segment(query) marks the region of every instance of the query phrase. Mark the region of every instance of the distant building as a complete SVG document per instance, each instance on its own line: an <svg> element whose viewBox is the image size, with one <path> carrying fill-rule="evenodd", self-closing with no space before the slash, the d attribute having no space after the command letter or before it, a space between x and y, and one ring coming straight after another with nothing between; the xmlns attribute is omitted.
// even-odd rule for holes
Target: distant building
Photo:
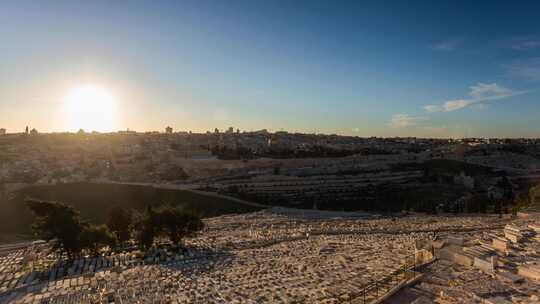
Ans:
<svg viewBox="0 0 540 304"><path fill-rule="evenodd" d="M6 130L5 128L0 128L0 135L5 135L7 131Z"/></svg>
<svg viewBox="0 0 540 304"><path fill-rule="evenodd" d="M458 146L454 148L453 153L455 158L459 160L463 160L465 155L469 150L468 146L466 145L458 145Z"/></svg>
<svg viewBox="0 0 540 304"><path fill-rule="evenodd" d="M121 130L116 133L120 134L136 134L136 131L131 130L128 128L124 131Z"/></svg>
<svg viewBox="0 0 540 304"><path fill-rule="evenodd" d="M167 126L165 130L166 134L172 134L173 132L173 128L169 126Z"/></svg>
<svg viewBox="0 0 540 304"><path fill-rule="evenodd" d="M275 145L277 145L278 141L278 138L274 136L269 137L267 143L268 147Z"/></svg>

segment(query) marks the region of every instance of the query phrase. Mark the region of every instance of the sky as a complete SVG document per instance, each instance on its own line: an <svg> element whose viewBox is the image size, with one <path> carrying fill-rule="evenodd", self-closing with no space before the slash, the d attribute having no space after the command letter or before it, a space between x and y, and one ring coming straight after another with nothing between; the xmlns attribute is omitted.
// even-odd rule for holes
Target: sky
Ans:
<svg viewBox="0 0 540 304"><path fill-rule="evenodd" d="M27 125L43 132L75 131L81 128L105 131L130 129L140 131L163 130L167 125L179 130L199 132L232 126L246 131L262 129L364 136L470 137L540 137L540 1L273 1L269 0L231 1L48 1L2 0L0 6L0 126L11 132L21 132ZM80 96L79 92L91 93L72 101L69 96ZM103 106L110 98L115 106Z"/></svg>

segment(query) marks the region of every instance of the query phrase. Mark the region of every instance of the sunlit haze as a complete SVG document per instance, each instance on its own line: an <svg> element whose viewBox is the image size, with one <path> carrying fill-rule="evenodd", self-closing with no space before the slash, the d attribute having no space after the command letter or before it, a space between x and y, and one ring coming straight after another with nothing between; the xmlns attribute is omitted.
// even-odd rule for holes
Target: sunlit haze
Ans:
<svg viewBox="0 0 540 304"><path fill-rule="evenodd" d="M115 130L115 121L117 118L117 102L113 96L103 87L92 85L84 85L71 89L65 97L65 105L67 126L69 131L74 131L81 129L88 131L110 132Z"/></svg>

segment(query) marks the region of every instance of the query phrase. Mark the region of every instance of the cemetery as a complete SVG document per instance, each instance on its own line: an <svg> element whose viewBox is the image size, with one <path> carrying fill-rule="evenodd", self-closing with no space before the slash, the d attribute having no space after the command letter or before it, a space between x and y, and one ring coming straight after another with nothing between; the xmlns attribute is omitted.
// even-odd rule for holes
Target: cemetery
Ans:
<svg viewBox="0 0 540 304"><path fill-rule="evenodd" d="M293 209L273 208L250 213L227 215L204 219L204 229L192 237L183 239L183 249L175 253L167 244L156 246L144 253L135 247L72 259L51 250L50 244L41 242L32 243L25 247L3 252L0 258L0 303L371 303L385 295L365 292L365 287L399 270L415 252L418 242L427 243L435 247L447 238L456 243L474 238L481 238L494 231L504 231L509 219L483 215L442 216L410 215L399 217L385 217L361 213L349 215L322 211L299 212ZM534 273L535 269L524 262L522 273ZM441 263L435 262L427 267L440 267ZM476 263L482 267L487 263L483 260Z"/></svg>
<svg viewBox="0 0 540 304"><path fill-rule="evenodd" d="M522 214L500 229L496 229L472 234L465 234L459 237L454 235L440 239L434 243L437 262L428 266L424 273L424 277L421 283L407 288L395 297L397 302L401 298L416 298L419 303L436 299L440 303L540 303L540 228L540 214L532 212Z"/></svg>

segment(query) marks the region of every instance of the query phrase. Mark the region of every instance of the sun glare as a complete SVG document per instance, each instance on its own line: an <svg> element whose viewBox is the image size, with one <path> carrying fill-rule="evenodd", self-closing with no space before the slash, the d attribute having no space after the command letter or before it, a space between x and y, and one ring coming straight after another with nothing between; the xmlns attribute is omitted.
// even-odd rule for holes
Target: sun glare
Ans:
<svg viewBox="0 0 540 304"><path fill-rule="evenodd" d="M88 131L95 131L106 132L113 131L115 126L116 112L117 103L115 99L107 90L102 87L93 85L85 85L74 88L68 92L65 98L65 108L67 117L68 129L75 131L81 129Z"/></svg>

